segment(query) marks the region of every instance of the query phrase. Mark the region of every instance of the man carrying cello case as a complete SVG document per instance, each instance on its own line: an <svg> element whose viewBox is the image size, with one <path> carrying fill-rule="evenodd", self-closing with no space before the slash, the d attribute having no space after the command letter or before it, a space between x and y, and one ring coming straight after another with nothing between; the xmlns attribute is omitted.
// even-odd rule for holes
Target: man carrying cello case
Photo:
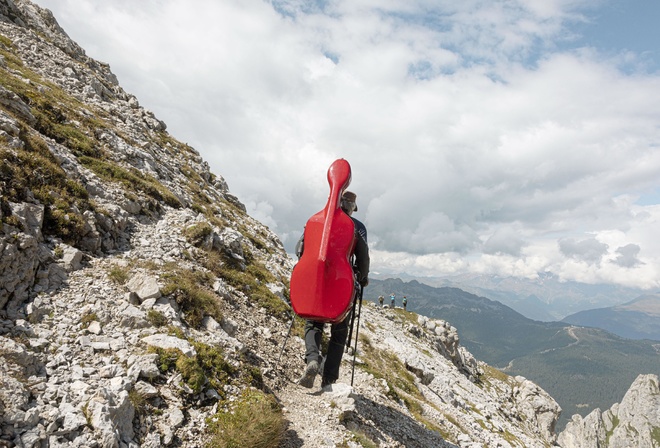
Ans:
<svg viewBox="0 0 660 448"><path fill-rule="evenodd" d="M350 166L346 160L340 158L331 165L328 175L331 191L326 207L308 220L305 231L296 248L299 261L294 268L291 280L291 303L295 313L305 319L306 370L297 383L308 388L313 387L315 378L321 369L321 338L325 323L331 324L331 336L323 366L321 388L333 383L339 378L339 369L348 334L351 308L357 296L356 282L361 287L368 286L369 258L366 226L350 215L357 210L355 193L346 190L351 178Z"/></svg>

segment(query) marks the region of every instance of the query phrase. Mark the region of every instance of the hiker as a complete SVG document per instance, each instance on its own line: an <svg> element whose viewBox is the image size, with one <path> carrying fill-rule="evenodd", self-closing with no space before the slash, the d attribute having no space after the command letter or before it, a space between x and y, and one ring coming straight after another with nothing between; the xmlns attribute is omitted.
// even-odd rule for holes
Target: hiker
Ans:
<svg viewBox="0 0 660 448"><path fill-rule="evenodd" d="M406 310L407 302L407 298L405 295L402 300L403 307L404 311Z"/></svg>
<svg viewBox="0 0 660 448"><path fill-rule="evenodd" d="M320 351L322 335L324 328L324 323L310 320L306 321L304 332L306 351L305 359L307 364L303 376L298 380L298 384L307 388L313 388L315 378L318 373L322 374L321 388L335 383L339 376L339 369L348 334L351 312L342 322L331 325L331 335L325 359L322 358ZM357 209L355 192L345 191L341 198L341 209L350 216L354 223L356 244L351 258L353 262L352 266L360 286L365 287L369 284L368 277L370 260L368 251L366 226L350 215ZM304 234L296 245L296 253L299 259L303 252Z"/></svg>
<svg viewBox="0 0 660 448"><path fill-rule="evenodd" d="M379 299L379 304L382 309L384 305L384 296L382 295L380 295L378 299Z"/></svg>
<svg viewBox="0 0 660 448"><path fill-rule="evenodd" d="M393 292L390 296L391 302L391 306L390 306L393 310L395 307L395 295Z"/></svg>

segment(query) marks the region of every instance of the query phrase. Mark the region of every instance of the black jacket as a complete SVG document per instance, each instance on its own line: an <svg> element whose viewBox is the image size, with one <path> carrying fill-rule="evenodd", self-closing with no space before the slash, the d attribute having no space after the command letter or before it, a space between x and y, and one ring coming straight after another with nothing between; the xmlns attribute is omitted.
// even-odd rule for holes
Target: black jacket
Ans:
<svg viewBox="0 0 660 448"><path fill-rule="evenodd" d="M352 217L351 218L355 225L356 243L354 253L353 268L357 275L358 282L364 287L367 283L370 265L370 260L367 239L367 231L365 225L360 221Z"/></svg>

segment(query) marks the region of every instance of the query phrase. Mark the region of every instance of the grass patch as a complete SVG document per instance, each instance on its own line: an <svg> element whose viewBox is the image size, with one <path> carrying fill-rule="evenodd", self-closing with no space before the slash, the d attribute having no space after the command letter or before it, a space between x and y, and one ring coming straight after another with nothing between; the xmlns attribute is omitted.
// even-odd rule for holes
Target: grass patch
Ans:
<svg viewBox="0 0 660 448"><path fill-rule="evenodd" d="M80 322L81 323L81 327L84 329L88 328L91 323L98 320L98 318L97 314L92 312L93 313L88 313L82 316Z"/></svg>
<svg viewBox="0 0 660 448"><path fill-rule="evenodd" d="M212 438L206 448L265 448L278 447L283 438L286 425L281 409L273 397L253 389L246 389L238 400L230 404L226 411L219 412L208 421Z"/></svg>
<svg viewBox="0 0 660 448"><path fill-rule="evenodd" d="M0 35L0 44L7 48L11 48L13 47L13 43L12 40L7 37L3 35Z"/></svg>
<svg viewBox="0 0 660 448"><path fill-rule="evenodd" d="M86 420L86 424L89 428L94 429L93 425L92 424L92 416L90 411L89 410L89 401L82 406L82 412Z"/></svg>
<svg viewBox="0 0 660 448"><path fill-rule="evenodd" d="M350 432L352 436L352 441L358 444L364 448L377 448L379 445L368 437L368 436L365 432L358 430L354 430ZM339 446L348 448L349 446L345 440L344 443Z"/></svg>
<svg viewBox="0 0 660 448"><path fill-rule="evenodd" d="M460 432L466 432L460 424L452 415L448 414L444 414L444 416L452 425L460 430L462 431Z"/></svg>
<svg viewBox="0 0 660 448"><path fill-rule="evenodd" d="M222 313L219 305L217 296L205 286L209 284L214 280L210 273L198 271L176 270L163 275L166 282L165 286L161 289L162 295L173 295L177 303L183 312L183 316L186 323L192 327L196 328L200 327L204 316L211 316L217 321L222 320Z"/></svg>
<svg viewBox="0 0 660 448"><path fill-rule="evenodd" d="M489 378L493 378L503 382L508 383L511 377L500 370L493 367L489 365L483 365L484 372L484 376Z"/></svg>
<svg viewBox="0 0 660 448"><path fill-rule="evenodd" d="M404 310L400 308L396 308L392 310L401 320L403 322L412 323L410 324L418 325L418 314L411 311Z"/></svg>
<svg viewBox="0 0 660 448"><path fill-rule="evenodd" d="M183 230L183 235L187 240L191 244L195 246L199 247L204 240L213 232L211 225L207 222L199 222Z"/></svg>
<svg viewBox="0 0 660 448"><path fill-rule="evenodd" d="M503 436L505 440L511 444L511 446L523 446L523 444L521 440L516 436L507 430L505 429L503 433ZM552 445L546 445L548 447Z"/></svg>
<svg viewBox="0 0 660 448"><path fill-rule="evenodd" d="M34 128L42 134L71 149L75 155L98 155L99 151L97 141L88 135L94 135L94 130L106 127L102 120L97 119L85 104L70 95L53 83L45 80L35 72L25 67L21 60L13 51L13 45L6 46L0 51L10 69L21 74L17 76L8 70L0 70L0 83L20 97L30 108L31 113L35 119Z"/></svg>
<svg viewBox="0 0 660 448"><path fill-rule="evenodd" d="M266 283L276 282L275 277L260 263L248 256L248 264L244 272L237 264L215 251L209 251L205 260L206 267L233 287L243 292L258 305L264 308L272 315L278 317L283 317L288 316L290 307L281 299L269 290Z"/></svg>
<svg viewBox="0 0 660 448"><path fill-rule="evenodd" d="M158 201L162 201L168 205L177 208L182 207L181 201L164 186L150 175L143 173L132 167L128 168L124 168L113 162L87 156L80 156L78 159L80 163L91 170L104 180L113 181L118 182L128 189L140 191Z"/></svg>
<svg viewBox="0 0 660 448"><path fill-rule="evenodd" d="M503 372L489 365L483 365L483 373L475 384L479 386L495 387L494 381L499 381L506 384L511 384L511 377Z"/></svg>
<svg viewBox="0 0 660 448"><path fill-rule="evenodd" d="M192 389L194 393L199 393L206 382L206 377L202 368L197 361L197 357L180 356L175 363L176 370L180 372L184 381Z"/></svg>
<svg viewBox="0 0 660 448"><path fill-rule="evenodd" d="M136 414L141 415L145 414L147 409L148 401L146 397L135 389L131 389L128 394L129 400L135 409Z"/></svg>
<svg viewBox="0 0 660 448"><path fill-rule="evenodd" d="M128 281L129 277L129 272L130 272L129 268L125 266L113 265L108 271L107 275L110 280L117 284L122 285Z"/></svg>
<svg viewBox="0 0 660 448"><path fill-rule="evenodd" d="M449 438L449 433L430 420L424 417L424 409L422 405L426 400L417 388L414 375L407 370L405 366L395 354L376 348L371 342L368 337L362 334L360 338L364 364L362 368L375 377L385 379L389 389L388 397L397 402L402 402L414 417L428 429L437 432L445 439Z"/></svg>
<svg viewBox="0 0 660 448"><path fill-rule="evenodd" d="M405 366L397 356L390 352L378 349L372 345L368 337L362 334L360 336L361 347L364 353L363 359L365 363L363 368L377 378L381 378L385 379L390 387L390 393L396 399L400 398L398 390L418 399L422 399L422 396L415 384L415 378L412 373L407 370Z"/></svg>
<svg viewBox="0 0 660 448"><path fill-rule="evenodd" d="M230 376L237 373L235 368L225 360L224 354L221 348L198 342L193 342L193 345L197 352L196 358L196 362L206 377L211 387L222 394L222 386L227 384Z"/></svg>
<svg viewBox="0 0 660 448"><path fill-rule="evenodd" d="M44 232L59 237L68 244L75 245L82 237L86 223L82 213L94 209L89 200L89 196L83 185L67 176L41 137L32 132L22 124L19 137L24 143L23 149L11 149L0 147L0 182L3 186L3 221L8 223L11 216L6 201L21 202L29 201L30 193L44 205Z"/></svg>
<svg viewBox="0 0 660 448"><path fill-rule="evenodd" d="M160 372L165 373L174 370L180 373L183 380L195 393L201 392L206 385L216 390L219 394L223 395L223 386L229 383L231 377L237 373L236 369L226 361L224 354L221 348L198 342L190 341L197 353L195 356L187 356L177 349L164 349L156 347L149 347L148 352L158 354L157 363Z"/></svg>
<svg viewBox="0 0 660 448"><path fill-rule="evenodd" d="M70 123L66 112L60 107L46 98L39 97L31 101L34 105L32 112L37 121L35 127L39 132L52 138L57 142L72 150L75 155L97 155L96 144L95 140L89 137L77 127Z"/></svg>
<svg viewBox="0 0 660 448"><path fill-rule="evenodd" d="M620 423L620 419L615 415L613 415L612 418L612 426L611 430L606 433L606 445L609 446L609 441L614 432L614 430L618 427Z"/></svg>
<svg viewBox="0 0 660 448"><path fill-rule="evenodd" d="M659 446L660 446L660 427L653 427L651 433L652 440Z"/></svg>

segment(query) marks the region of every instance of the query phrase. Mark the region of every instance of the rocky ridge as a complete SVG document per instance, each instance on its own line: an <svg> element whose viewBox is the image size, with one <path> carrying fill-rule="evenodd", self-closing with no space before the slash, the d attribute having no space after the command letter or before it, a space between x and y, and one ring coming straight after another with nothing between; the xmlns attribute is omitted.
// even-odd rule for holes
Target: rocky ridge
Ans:
<svg viewBox="0 0 660 448"><path fill-rule="evenodd" d="M634 382L620 403L616 403L609 409L603 412L597 408L585 417L574 415L564 431L559 436L558 442L562 448L576 448L607 447L611 448L644 447L653 447L660 446L660 385L658 375L640 375Z"/></svg>
<svg viewBox="0 0 660 448"><path fill-rule="evenodd" d="M448 323L397 310L363 306L353 382L350 356L346 355L339 382L327 391L302 389L293 382L302 372L303 343L297 324L280 357L289 327L287 283L293 264L271 230L251 218L220 176L214 175L196 151L167 135L166 126L122 89L107 65L93 60L63 32L51 14L26 0L0 0L0 148L2 152L0 218L0 447L98 447L219 446L213 436L230 430L223 422L260 397L273 401L283 424L280 447L381 446L552 447L559 407L542 389L521 377L511 378L478 361L459 344L458 331ZM657 401L637 399L606 416L624 426L650 432L652 444L658 420L633 417L650 413ZM576 418L572 436L561 434L559 441L589 440ZM655 397L653 387L639 393Z"/></svg>

